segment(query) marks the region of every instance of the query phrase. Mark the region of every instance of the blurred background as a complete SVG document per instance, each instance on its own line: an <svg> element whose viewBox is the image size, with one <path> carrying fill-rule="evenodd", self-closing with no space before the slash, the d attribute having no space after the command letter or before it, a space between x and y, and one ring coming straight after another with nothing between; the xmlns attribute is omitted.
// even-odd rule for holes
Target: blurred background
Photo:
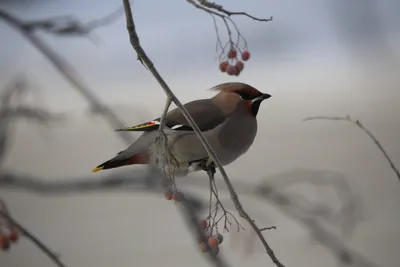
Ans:
<svg viewBox="0 0 400 267"><path fill-rule="evenodd" d="M396 267L400 259L398 248L400 244L400 185L397 177L373 142L359 129L346 122L322 121L302 122L303 118L316 115L337 116L349 115L360 120L379 140L396 165L400 167L400 106L399 76L400 64L400 2L393 0L353 0L219 1L227 10L244 11L258 17L274 17L272 22L258 22L239 15L233 18L247 42L252 56L239 77L219 73L215 50L216 36L211 16L182 0L166 1L147 1L133 0L132 7L141 43L158 70L182 102L212 96L207 89L219 83L234 81L245 82L273 96L262 105L259 114L259 133L252 148L238 160L226 168L248 213L261 225L275 225L277 230L263 232L279 259L287 266L338 266L338 255L317 242L306 225L300 224L277 206L248 194L243 185L256 187L263 182L285 183L285 187L317 204L322 203L337 208L345 199L327 186L321 187L321 181L345 181L358 200L350 219L345 213L337 213L340 222L357 221L353 231L342 233L340 223L329 224L329 231L342 242L377 266ZM25 225L61 256L68 266L156 266L204 266L208 264L198 248L174 204L163 200L163 195L145 192L99 193L44 196L0 188L0 195L7 203L15 218ZM141 171L137 165L93 175L91 169L126 147L101 116L92 115L89 104L17 30L1 20L0 27L0 88L6 87L15 76L23 73L29 87L40 92L40 105L52 111L68 114L66 122L54 127L44 128L25 121L14 123L3 165L7 171L31 175L49 181L83 177L94 180L108 175ZM94 30L98 41L96 46L86 37L60 36L38 31L36 35L60 55L70 62L91 90L129 126L160 116L166 98L153 76L136 60L136 55L130 44L123 13L112 24ZM117 10L123 1L67 0L0 0L0 8L23 21L70 15L83 22L101 18ZM227 241L221 248L221 256L232 266L274 266L257 240L253 238L248 226L248 231L224 234ZM54 265L26 240L7 253L0 253L0 265L14 267L34 265L46 267ZM177 183L206 203L208 179L204 174L195 174ZM230 201L227 196L222 199L229 207ZM252 246L252 253L245 253Z"/></svg>

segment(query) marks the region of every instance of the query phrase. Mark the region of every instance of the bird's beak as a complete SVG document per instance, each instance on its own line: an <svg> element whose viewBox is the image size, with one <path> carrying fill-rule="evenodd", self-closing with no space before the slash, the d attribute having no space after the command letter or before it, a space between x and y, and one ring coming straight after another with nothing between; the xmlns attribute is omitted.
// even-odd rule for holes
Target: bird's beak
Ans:
<svg viewBox="0 0 400 267"><path fill-rule="evenodd" d="M253 99L252 102L261 101L262 101L271 97L271 95L267 94L264 94L260 95L260 96Z"/></svg>

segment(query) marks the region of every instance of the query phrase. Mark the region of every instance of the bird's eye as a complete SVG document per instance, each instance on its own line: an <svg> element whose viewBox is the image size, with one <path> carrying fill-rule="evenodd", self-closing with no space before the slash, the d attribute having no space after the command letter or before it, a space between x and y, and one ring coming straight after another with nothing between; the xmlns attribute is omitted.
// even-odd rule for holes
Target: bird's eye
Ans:
<svg viewBox="0 0 400 267"><path fill-rule="evenodd" d="M235 92L242 98L240 99L246 100L250 100L254 98L253 96L246 92L240 91Z"/></svg>
<svg viewBox="0 0 400 267"><path fill-rule="evenodd" d="M240 90L242 91L236 91L236 93L242 98L240 99L247 100L252 100L258 96L259 95L255 95L247 91L246 91Z"/></svg>

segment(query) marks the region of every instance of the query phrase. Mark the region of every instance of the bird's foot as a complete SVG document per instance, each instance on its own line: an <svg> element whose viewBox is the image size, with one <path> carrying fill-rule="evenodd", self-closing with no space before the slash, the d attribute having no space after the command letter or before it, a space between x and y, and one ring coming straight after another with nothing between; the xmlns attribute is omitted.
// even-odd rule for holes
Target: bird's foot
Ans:
<svg viewBox="0 0 400 267"><path fill-rule="evenodd" d="M216 172L216 170L215 163L212 161L208 161L210 160L206 159L202 161L199 165L200 168L208 173L210 173L213 177Z"/></svg>

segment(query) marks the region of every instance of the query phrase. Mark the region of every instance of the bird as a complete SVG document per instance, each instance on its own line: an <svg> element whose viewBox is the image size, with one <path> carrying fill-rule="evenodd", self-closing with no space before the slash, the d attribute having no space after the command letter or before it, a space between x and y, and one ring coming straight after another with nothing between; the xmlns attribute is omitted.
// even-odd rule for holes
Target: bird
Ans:
<svg viewBox="0 0 400 267"><path fill-rule="evenodd" d="M261 103L265 100L271 98L270 94L261 92L249 84L238 82L225 82L208 89L216 93L212 98L193 100L184 105L203 135L215 152L221 164L225 166L233 162L248 151L255 139L258 127L257 118ZM193 130L179 109L169 110L165 117L165 124L166 146L175 160L173 167L171 162L166 163L166 158L160 160L163 166L169 168L175 168L177 175L185 176L190 172L194 172L205 169L209 159L208 154ZM161 117L131 127L116 129L115 131L143 132L135 142L112 158L95 167L91 172L96 172L131 165L150 165L153 159L159 156L152 145L159 136L159 131Z"/></svg>

